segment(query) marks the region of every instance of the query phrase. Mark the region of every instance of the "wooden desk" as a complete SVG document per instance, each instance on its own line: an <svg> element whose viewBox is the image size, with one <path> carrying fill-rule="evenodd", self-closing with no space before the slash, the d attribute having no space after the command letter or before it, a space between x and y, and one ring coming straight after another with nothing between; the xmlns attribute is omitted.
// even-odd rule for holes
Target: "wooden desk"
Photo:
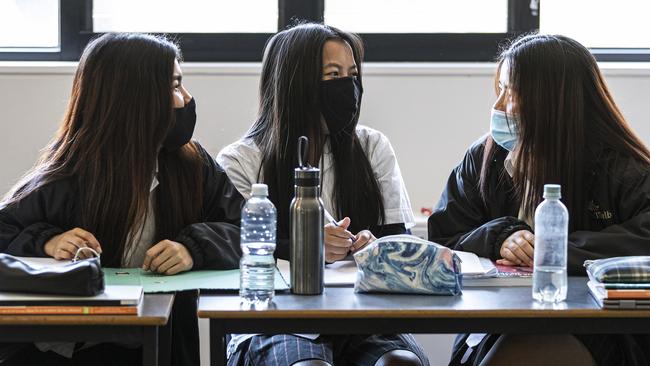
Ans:
<svg viewBox="0 0 650 366"><path fill-rule="evenodd" d="M555 306L536 303L531 297L531 287L485 288L464 289L462 296L389 295L383 294L354 294L352 288L326 288L323 296L303 296L284 294L277 294L271 309L259 311L241 310L239 297L232 295L200 295L198 317L210 319L211 361L212 366L225 365L225 335L231 333L312 333L335 334L428 333L458 333L469 332L492 333L646 333L650 332L650 311L620 310L601 310L589 294L586 284L587 279L582 277L569 277L568 301Z"/></svg>
<svg viewBox="0 0 650 366"><path fill-rule="evenodd" d="M142 312L138 316L122 315L69 315L64 316L54 315L0 315L0 342L141 342L143 346L143 365L152 366L169 363L170 357L170 334L167 325L175 295L167 294L146 294L143 299ZM162 344L159 346L159 337Z"/></svg>

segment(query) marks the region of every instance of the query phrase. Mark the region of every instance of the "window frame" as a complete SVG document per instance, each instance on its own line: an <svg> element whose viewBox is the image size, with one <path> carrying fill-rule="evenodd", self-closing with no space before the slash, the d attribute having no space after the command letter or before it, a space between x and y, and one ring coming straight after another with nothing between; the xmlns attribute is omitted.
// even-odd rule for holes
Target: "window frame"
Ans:
<svg viewBox="0 0 650 366"><path fill-rule="evenodd" d="M360 33L366 48L365 61L375 62L493 62L501 46L511 39L539 29L539 15L533 15L528 0L508 0L507 33ZM261 62L264 45L273 33L166 33L172 38L177 40L183 52L184 60L194 62ZM0 52L0 61L77 61L87 43L100 34L92 32L92 8L93 0L60 0L60 52ZM298 20L322 22L324 17L325 0L278 0L278 30L284 29ZM598 61L650 61L650 49L597 49L591 49Z"/></svg>

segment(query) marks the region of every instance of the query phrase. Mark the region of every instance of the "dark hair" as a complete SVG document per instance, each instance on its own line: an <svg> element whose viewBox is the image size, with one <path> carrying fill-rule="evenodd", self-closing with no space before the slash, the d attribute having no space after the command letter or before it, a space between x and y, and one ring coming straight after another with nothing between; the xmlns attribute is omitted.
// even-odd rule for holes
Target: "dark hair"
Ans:
<svg viewBox="0 0 650 366"><path fill-rule="evenodd" d="M156 206L156 240L176 236L181 228L199 219L202 196L202 161L197 147L192 142L175 151L168 151L160 145L175 122L173 110L172 81L174 61L181 58L178 46L163 37L140 34L104 34L89 43L82 54L73 82L72 93L61 125L53 140L45 149L37 165L20 180L6 197L4 203L8 205L15 203L47 184L63 179L72 179L78 183L79 206L77 214L83 228L93 233L101 244L103 251L102 260L106 265L120 266L127 241L140 233L148 211L150 188L157 161L159 166Z"/></svg>
<svg viewBox="0 0 650 366"><path fill-rule="evenodd" d="M260 86L260 102L258 116L247 136L253 139L261 151L262 157L261 171L265 182L269 187L269 196L278 208L278 231L281 236L288 237L289 229L289 206L293 196L294 170L298 162L296 149L298 138L302 135L308 136L310 143L309 162L317 167L327 138L322 131L322 117L319 93L322 74L322 61L323 47L328 40L342 40L351 47L358 70L358 79L361 84L361 65L363 58L362 40L357 36L326 25L309 23L301 24L280 32L270 39L265 48ZM369 161L355 133L342 140L330 138L334 168L334 188L335 214L340 218L348 215L351 219L351 230L355 232L384 222L384 205L379 186Z"/></svg>
<svg viewBox="0 0 650 366"><path fill-rule="evenodd" d="M563 199L570 212L570 226L574 229L583 227L581 211L586 204L586 176L599 153L607 149L646 162L650 163L650 151L631 129L615 103L595 60L589 50L573 39L557 35L534 35L524 36L514 41L500 56L500 65L507 61L509 68L509 84L517 105L519 138L515 153L515 166L513 181L517 196L521 199L525 215L532 217L536 206L542 199L543 185L547 183L562 184ZM487 186L490 163L494 158L496 148L493 140L489 137L485 149L480 181L483 198L487 199L490 187Z"/></svg>

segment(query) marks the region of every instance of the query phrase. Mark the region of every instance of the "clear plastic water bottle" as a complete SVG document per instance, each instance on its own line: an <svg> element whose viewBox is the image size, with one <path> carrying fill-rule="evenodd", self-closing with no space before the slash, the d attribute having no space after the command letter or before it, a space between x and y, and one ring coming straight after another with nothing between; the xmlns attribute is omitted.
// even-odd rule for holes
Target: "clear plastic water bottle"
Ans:
<svg viewBox="0 0 650 366"><path fill-rule="evenodd" d="M241 220L241 246L243 254L240 263L240 296L243 302L249 304L260 304L267 303L274 297L274 285L275 263L273 255L276 245L276 225L277 215L275 206L268 198L268 187L264 184L253 184L251 197L242 209Z"/></svg>
<svg viewBox="0 0 650 366"><path fill-rule="evenodd" d="M532 297L538 301L554 303L564 301L567 295L567 257L568 223L569 217L567 209L561 201L561 186L556 184L545 184L544 189L544 200L537 208L535 212L535 231L534 264Z"/></svg>

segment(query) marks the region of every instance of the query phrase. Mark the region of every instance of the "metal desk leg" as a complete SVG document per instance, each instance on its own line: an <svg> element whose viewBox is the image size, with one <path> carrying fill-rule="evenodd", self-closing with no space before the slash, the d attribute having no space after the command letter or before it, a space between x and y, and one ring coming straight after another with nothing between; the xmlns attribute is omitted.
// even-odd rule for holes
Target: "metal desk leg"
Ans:
<svg viewBox="0 0 650 366"><path fill-rule="evenodd" d="M210 350L211 366L227 366L226 353L226 335L222 329L220 325L218 320L211 319L210 322L209 337L210 335Z"/></svg>
<svg viewBox="0 0 650 366"><path fill-rule="evenodd" d="M142 328L143 335L142 362L143 366L159 366L158 354L159 350L158 343L158 326L147 326Z"/></svg>

